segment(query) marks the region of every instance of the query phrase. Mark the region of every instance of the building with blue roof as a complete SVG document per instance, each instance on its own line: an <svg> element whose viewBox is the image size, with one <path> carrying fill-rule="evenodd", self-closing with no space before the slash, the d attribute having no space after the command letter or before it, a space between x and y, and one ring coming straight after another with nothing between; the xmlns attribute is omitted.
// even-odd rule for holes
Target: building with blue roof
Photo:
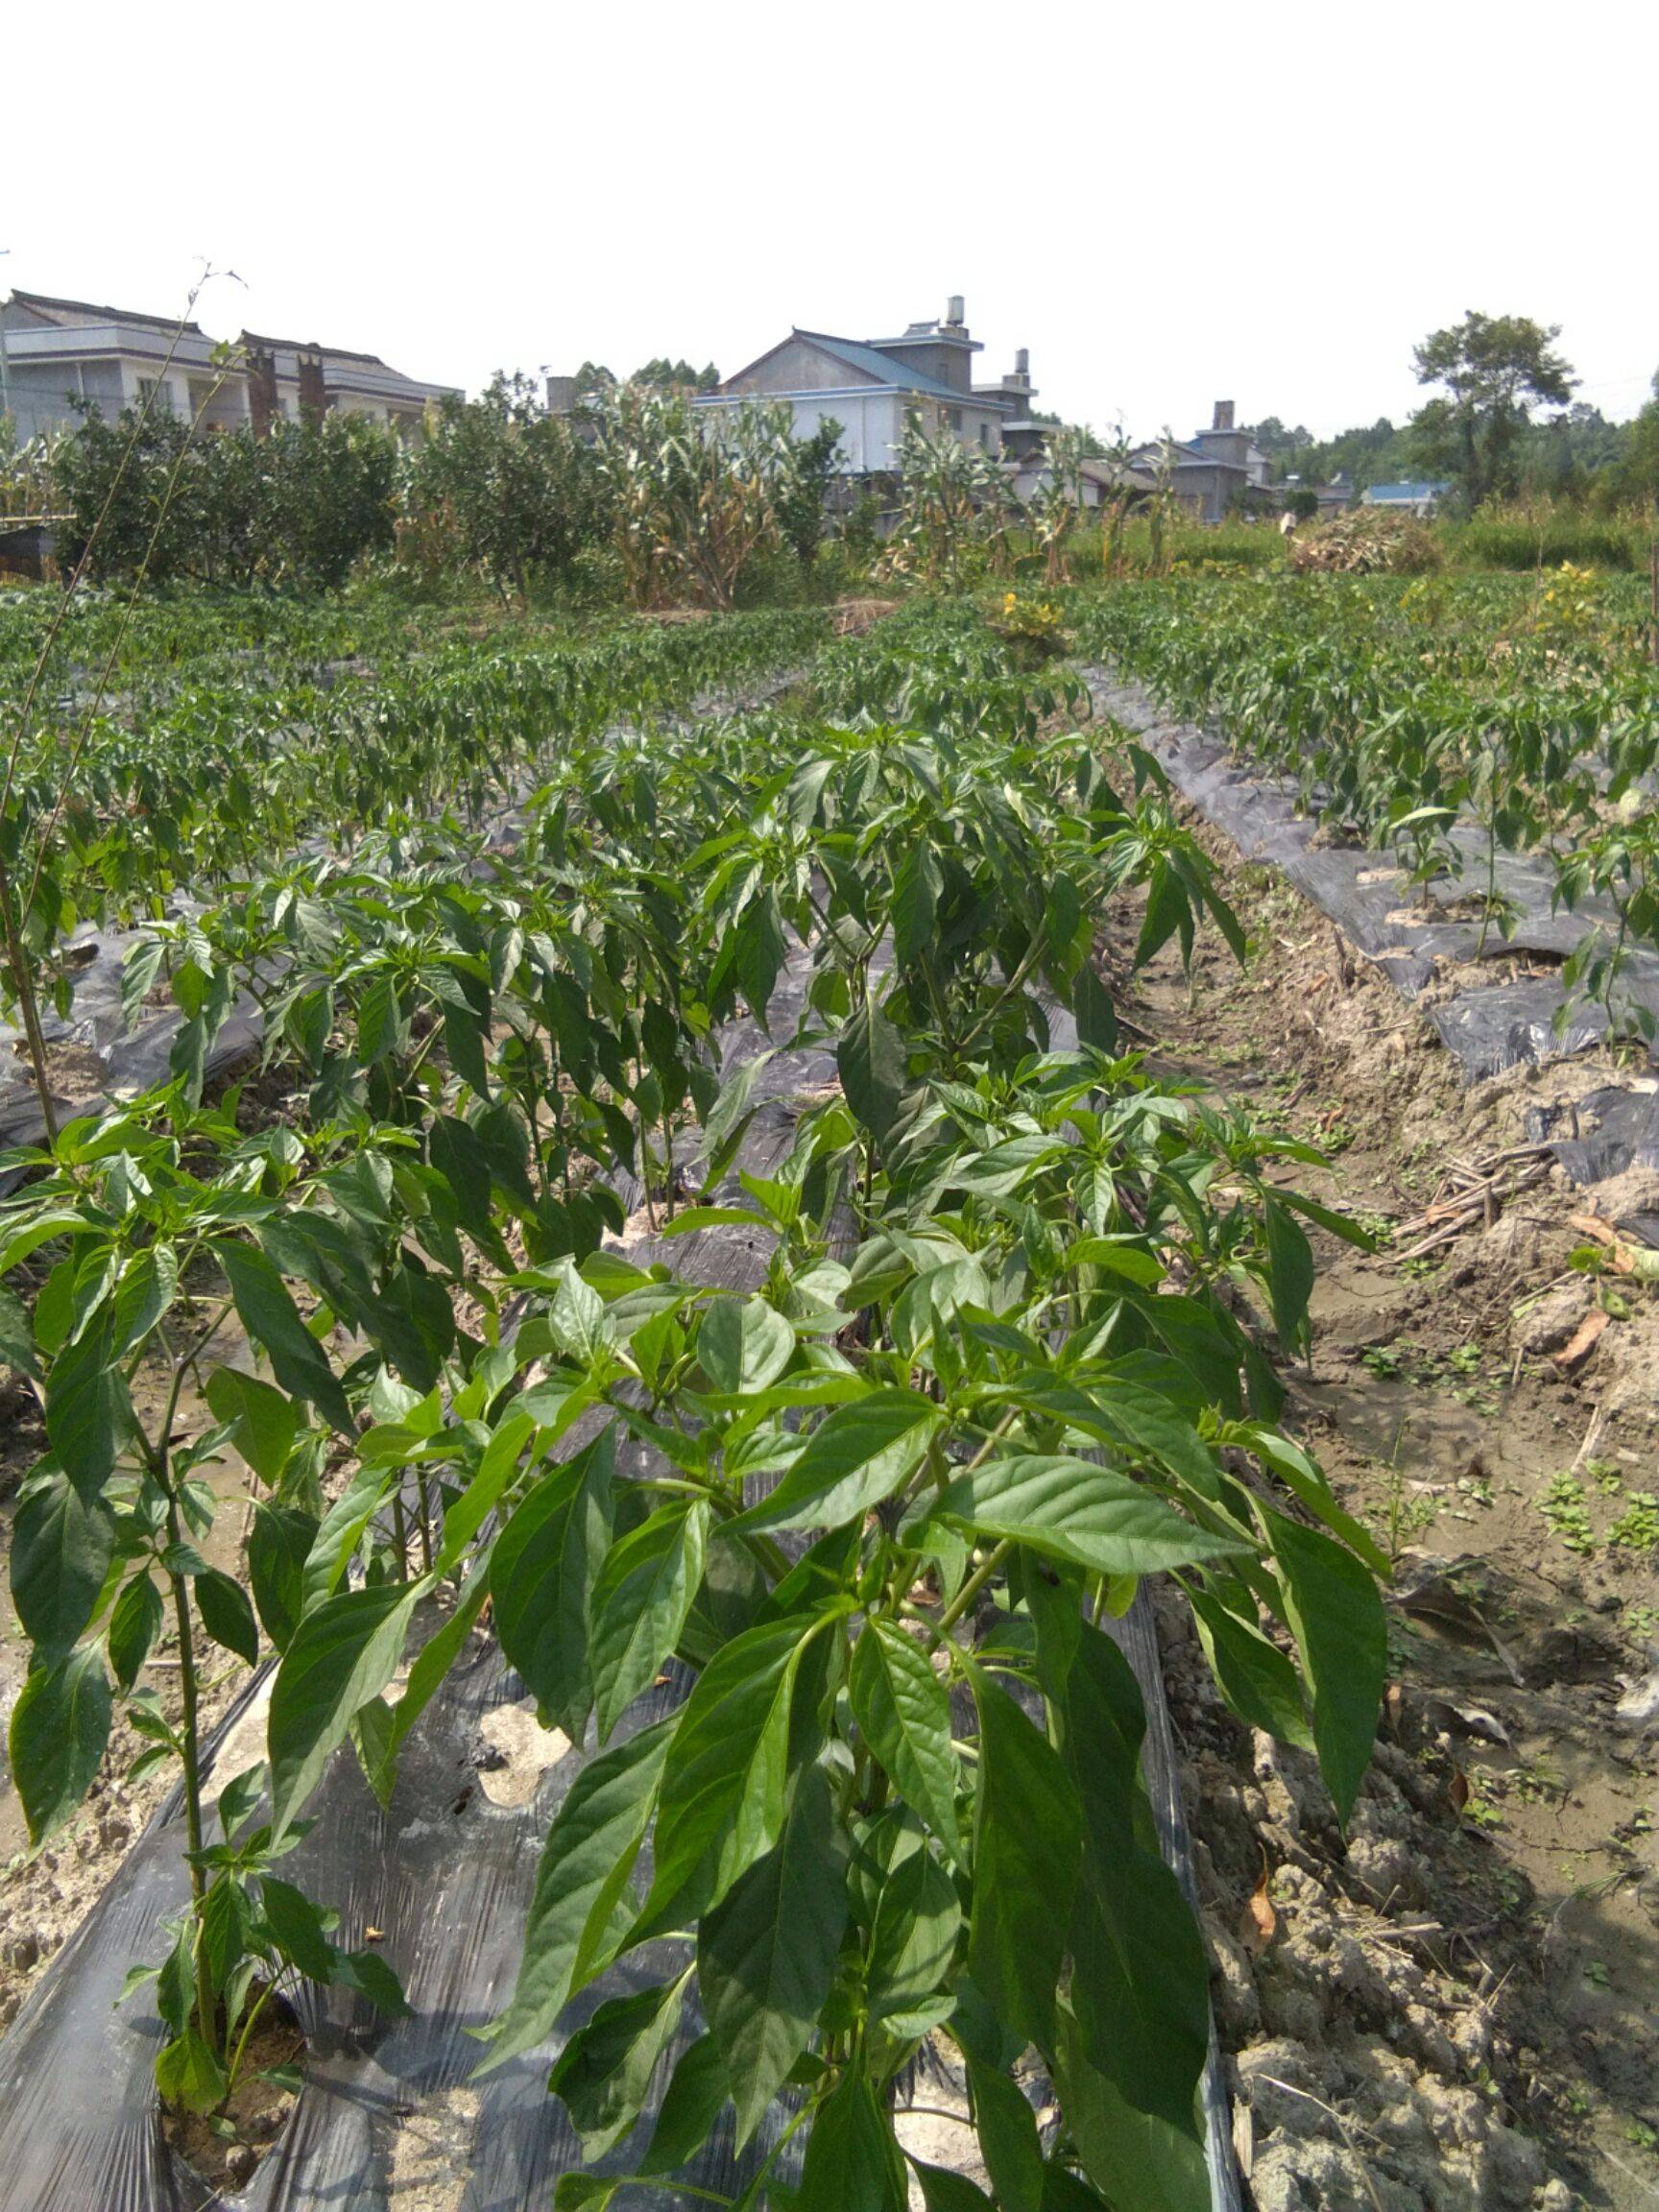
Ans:
<svg viewBox="0 0 1659 2212"><path fill-rule="evenodd" d="M943 320L912 323L900 336L860 341L796 327L787 337L708 394L696 396L692 404L718 412L757 398L786 401L793 409L795 435L808 438L827 418L842 425L838 466L842 475L862 476L896 471L905 416L914 412L934 434L944 431L997 455L1016 452L1040 441L1041 426L1030 422L1031 387L1027 352L1018 352L1014 371L993 386L973 382L973 357L984 349L967 329L962 297L952 296Z"/></svg>

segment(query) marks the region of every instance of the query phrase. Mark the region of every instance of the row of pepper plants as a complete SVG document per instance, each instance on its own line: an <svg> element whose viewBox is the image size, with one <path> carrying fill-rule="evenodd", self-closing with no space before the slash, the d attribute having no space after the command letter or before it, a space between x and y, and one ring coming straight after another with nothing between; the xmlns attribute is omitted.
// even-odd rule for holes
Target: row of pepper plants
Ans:
<svg viewBox="0 0 1659 2212"><path fill-rule="evenodd" d="M158 918L185 893L200 902L261 871L275 854L349 852L369 828L397 829L450 815L476 824L534 782L570 732L589 736L628 711L688 709L702 694L765 681L808 657L829 630L821 611L765 612L716 624L638 624L564 637L501 632L485 644L436 636L407 651L379 624L362 639L322 615L276 629L281 651L258 660L210 606L196 613L145 608L131 617L145 650L135 652L125 609L76 610L58 639L39 637L39 615L12 621L36 653L32 663L0 669L0 724L12 732L0 793L0 860L9 958L0 990L0 1013L31 1023L36 1001L68 1019L84 932Z"/></svg>
<svg viewBox="0 0 1659 2212"><path fill-rule="evenodd" d="M1541 584L1516 578L1422 581L1261 578L1218 584L1194 578L1137 586L1076 603L1077 634L1086 650L1146 682L1175 714L1214 720L1236 748L1294 785L1304 810L1348 834L1392 849L1427 899L1433 886L1471 902L1481 921L1480 947L1503 939L1520 916L1498 879L1500 854L1534 854L1547 868L1553 905L1589 912L1590 926L1566 966L1562 1025L1586 999L1599 1006L1610 1036L1653 1038L1653 1013L1630 989L1630 953L1659 951L1659 812L1651 796L1659 745L1659 685L1634 585L1570 568Z"/></svg>
<svg viewBox="0 0 1659 2212"><path fill-rule="evenodd" d="M279 1874L325 1767L345 1756L387 1797L404 1743L473 1638L493 1635L540 1709L588 1753L545 1837L517 1984L482 2058L487 2068L557 2041L565 2007L622 1960L677 1936L679 1966L603 2002L559 2047L550 2077L585 2144L559 2201L595 2205L685 2169L726 2114L750 2160L740 2203L902 2212L913 2174L931 2211L1072 2212L1208 2203L1197 2091L1209 2032L1204 1949L1158 1845L1139 1767L1144 1718L1135 1679L1105 1627L1149 1574L1165 1577L1238 1715L1314 1752L1344 1818L1366 1767L1385 1663L1377 1551L1286 1431L1265 1333L1303 1346L1313 1269L1304 1221L1353 1233L1284 1179L1310 1153L1155 1075L1121 1042L1095 951L1105 915L1140 915L1138 958L1233 920L1147 757L1074 728L1075 681L1022 675L971 612L927 606L821 656L789 708L601 732L575 719L510 846L450 821L258 875L139 955L134 987L169 981L184 1019L172 1085L21 1157L34 1180L0 1214L5 1355L38 1393L47 1441L17 1512L12 1586L34 1659L10 1732L11 1766L37 1845L70 1820L104 1761L116 1706L181 1780L192 1898L153 1974L166 2099L220 2111L259 2006L290 1976L347 1984L395 2012L404 1998L380 1954L339 1947L329 1911ZM840 1085L800 1106L788 1150L763 1173L742 1165L759 1061L724 1065L722 1034L745 1011L764 1026L788 974L805 985L772 1043L832 1047ZM937 2034L960 2052L991 2194L902 2150L894 2099L918 2050ZM267 1759L208 1803L199 1697L207 1660L273 1666ZM754 1293L709 1292L618 1245L631 1189L663 1238L742 1222L769 1254ZM267 1069L254 1091L201 1097L213 1023L244 993L262 1004ZM202 1466L230 1445L260 1485L239 1573L205 1563L216 1501ZM165 1628L181 1658L182 1710L163 1709L145 1673ZM1020 2083L1038 2061L1061 2114L1045 2130ZM685 1698L646 1725L640 1699L672 1668ZM222 1352L232 1315L269 1366L247 1373ZM184 1385L200 1385L215 1425L178 1431ZM139 1373L165 1381L156 1415L140 1415Z"/></svg>

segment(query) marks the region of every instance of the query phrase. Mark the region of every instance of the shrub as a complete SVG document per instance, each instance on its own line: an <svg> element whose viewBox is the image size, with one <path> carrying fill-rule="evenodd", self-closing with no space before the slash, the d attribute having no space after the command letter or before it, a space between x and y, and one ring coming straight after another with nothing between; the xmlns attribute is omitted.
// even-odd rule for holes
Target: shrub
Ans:
<svg viewBox="0 0 1659 2212"><path fill-rule="evenodd" d="M1468 520L1440 526L1448 556L1460 566L1519 571L1560 567L1563 564L1624 570L1647 567L1652 525L1650 517L1635 505L1600 515L1579 504L1547 500L1489 504Z"/></svg>

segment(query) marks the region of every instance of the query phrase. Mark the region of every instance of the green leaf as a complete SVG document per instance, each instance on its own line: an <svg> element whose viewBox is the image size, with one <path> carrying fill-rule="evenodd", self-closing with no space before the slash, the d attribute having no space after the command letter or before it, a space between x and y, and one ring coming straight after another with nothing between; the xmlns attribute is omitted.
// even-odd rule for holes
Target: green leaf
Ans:
<svg viewBox="0 0 1659 2212"><path fill-rule="evenodd" d="M12 1714L9 1733L9 1752L12 1775L24 1811L30 1842L37 1847L74 1814L95 1778L108 1737L112 1716L110 1689L100 1648L93 1645L29 1673Z"/></svg>
<svg viewBox="0 0 1659 2212"><path fill-rule="evenodd" d="M852 2065L817 2115L806 2144L797 2212L907 2212L907 2191L904 2163L888 2121L862 2068Z"/></svg>
<svg viewBox="0 0 1659 2212"><path fill-rule="evenodd" d="M905 1052L899 1033L878 1004L872 992L867 993L843 1028L836 1049L837 1071L847 1102L857 1121L880 1142L889 1134L897 1118L906 1073Z"/></svg>
<svg viewBox="0 0 1659 2212"><path fill-rule="evenodd" d="M876 1618L867 1622L854 1646L849 1687L854 1716L871 1750L904 1800L927 1824L951 1859L960 1863L963 1849L955 1801L958 1763L953 1745L949 1696L918 1644L894 1623Z"/></svg>
<svg viewBox="0 0 1659 2212"><path fill-rule="evenodd" d="M721 1527L721 1533L834 1525L860 1517L908 1480L921 1465L941 1418L939 1407L921 1393L895 1388L876 1388L852 1403L833 1408L817 1428L774 1491L758 1504Z"/></svg>
<svg viewBox="0 0 1659 2212"><path fill-rule="evenodd" d="M132 1419L127 1386L113 1351L113 1310L107 1304L80 1337L64 1346L54 1358L46 1382L45 1424L49 1443L66 1476L86 1495L95 1492L113 1471L119 1438Z"/></svg>
<svg viewBox="0 0 1659 2212"><path fill-rule="evenodd" d="M548 1472L529 1489L498 1535L490 1566L495 1627L505 1653L541 1707L574 1740L579 1740L593 1701L589 1654L589 1599L611 1541L613 1523L612 1480L615 1431L609 1426L597 1440L570 1461Z"/></svg>
<svg viewBox="0 0 1659 2212"><path fill-rule="evenodd" d="M276 1486L284 1471L300 1428L300 1420L291 1399L269 1383L232 1367L220 1367L208 1379L205 1397L217 1420L230 1428L230 1441L247 1463L268 1485Z"/></svg>
<svg viewBox="0 0 1659 2212"><path fill-rule="evenodd" d="M389 1804L397 1779L397 1762L403 1743L472 1632L488 1596L490 1553L487 1548L469 1574L443 1625L425 1640L410 1668L402 1695L391 1708L383 1736L376 1743L372 1757L364 1761L366 1775L382 1805Z"/></svg>
<svg viewBox="0 0 1659 2212"><path fill-rule="evenodd" d="M948 2169L931 2165L910 2155L910 2161L922 2192L925 2212L998 2212L991 2199L966 2176Z"/></svg>
<svg viewBox="0 0 1659 2212"><path fill-rule="evenodd" d="M21 1299L10 1287L0 1285L0 1362L32 1379L38 1378L39 1370L29 1313Z"/></svg>
<svg viewBox="0 0 1659 2212"><path fill-rule="evenodd" d="M284 1958L304 1977L325 1986L333 1981L339 1954L327 1936L321 1910L297 1887L268 1873L259 1877L264 1914L272 1936Z"/></svg>
<svg viewBox="0 0 1659 2212"><path fill-rule="evenodd" d="M278 1836L287 1830L312 1791L332 1752L343 1742L358 1710L383 1690L400 1664L410 1621L426 1585L419 1581L408 1585L389 1584L339 1592L301 1619L276 1671L269 1716L269 1745L273 1791L273 1825Z"/></svg>
<svg viewBox="0 0 1659 2212"><path fill-rule="evenodd" d="M1207 2055L1210 2021L1206 1959L1196 1921L1172 1871L1155 1855L1133 1844L1105 1847L1093 1841L1085 1856L1084 1883L1073 1918L1071 1999L1084 2050L1093 2064L1109 2076L1128 2104L1184 2131L1192 2129L1194 2095Z"/></svg>
<svg viewBox="0 0 1659 2212"><path fill-rule="evenodd" d="M28 1491L18 1506L13 1527L11 1575L12 1597L23 1629L42 1656L61 1654L74 1644L94 1616L114 1553L115 1524L108 1506L97 1495L86 1499L63 1473L53 1471Z"/></svg>
<svg viewBox="0 0 1659 2212"><path fill-rule="evenodd" d="M1221 1441L1242 1443L1291 1489L1300 1502L1379 1575L1386 1578L1390 1572L1388 1560L1365 1527L1340 1506L1318 1464L1296 1442L1262 1423L1230 1423Z"/></svg>
<svg viewBox="0 0 1659 2212"><path fill-rule="evenodd" d="M911 1851L889 1875L881 1890L871 1939L867 1987L872 2020L902 2016L922 2008L947 1988L963 1919L955 1883L926 1847Z"/></svg>
<svg viewBox="0 0 1659 2212"><path fill-rule="evenodd" d="M728 1297L717 1298L703 1311L697 1336L697 1353L706 1376L715 1391L733 1393L761 1390L777 1380L788 1365L796 1347L796 1334L787 1321L762 1297L757 1294L743 1301Z"/></svg>
<svg viewBox="0 0 1659 2212"><path fill-rule="evenodd" d="M1045 2165L1042 2212L1112 2212L1112 2207L1085 2179L1063 2164L1051 2160Z"/></svg>
<svg viewBox="0 0 1659 2212"><path fill-rule="evenodd" d="M305 1327L275 1263L256 1246L227 1241L216 1249L229 1283L237 1312L249 1335L266 1350L282 1389L313 1406L335 1429L349 1436L355 1431L346 1395L323 1350Z"/></svg>
<svg viewBox="0 0 1659 2212"><path fill-rule="evenodd" d="M1256 1627L1242 1620L1211 1592L1193 1587L1188 1593L1200 1641L1213 1672L1226 1701L1245 1724L1310 1750L1314 1746L1299 1678L1289 1659Z"/></svg>
<svg viewBox="0 0 1659 2212"><path fill-rule="evenodd" d="M448 1188L460 1222L489 1252L496 1251L498 1238L492 1209L492 1177L489 1158L470 1124L455 1117L442 1115L435 1117L428 1129L428 1148L431 1165Z"/></svg>
<svg viewBox="0 0 1659 2212"><path fill-rule="evenodd" d="M1259 1509L1281 1575L1287 1623L1296 1641L1312 1699L1314 1739L1322 1773L1340 1819L1346 1822L1369 1763L1386 1673L1386 1623L1375 1577L1354 1555L1329 1537L1263 1508Z"/></svg>
<svg viewBox="0 0 1659 2212"><path fill-rule="evenodd" d="M131 1576L110 1611L108 1638L108 1660L120 1689L131 1691L161 1629L164 1615L163 1600L147 1568Z"/></svg>
<svg viewBox="0 0 1659 2212"><path fill-rule="evenodd" d="M178 1261L173 1246L160 1242L134 1255L124 1266L115 1299L112 1348L115 1358L124 1359L143 1344L173 1302L178 1281Z"/></svg>
<svg viewBox="0 0 1659 2212"><path fill-rule="evenodd" d="M250 1587L259 1621L273 1646L285 1651L304 1607L304 1567L319 1535L319 1524L310 1514L256 1500L247 1551Z"/></svg>
<svg viewBox="0 0 1659 2212"><path fill-rule="evenodd" d="M943 874L937 854L929 844L918 841L903 854L894 871L889 913L896 962L906 967L927 949L932 940L938 902L944 887Z"/></svg>
<svg viewBox="0 0 1659 2212"><path fill-rule="evenodd" d="M1287 1209L1263 1192L1262 1202L1269 1295L1277 1334L1286 1351L1305 1349L1308 1341L1308 1309L1315 1279L1313 1260L1308 1238Z"/></svg>
<svg viewBox="0 0 1659 2212"><path fill-rule="evenodd" d="M212 2111L224 2101L230 2085L225 2068L195 2026L191 2026L158 2052L154 2065L156 2088L164 2100L200 2116Z"/></svg>
<svg viewBox="0 0 1659 2212"><path fill-rule="evenodd" d="M445 1511L442 1547L434 1568L445 1575L456 1566L490 1514L493 1511L502 1492L517 1477L524 1449L536 1426L520 1403L505 1410L461 1497L453 1501Z"/></svg>
<svg viewBox="0 0 1659 2212"><path fill-rule="evenodd" d="M950 1484L932 1509L936 1514L959 1520L985 1535L1011 1539L1031 1549L1099 1573L1138 1575L1246 1551L1247 1545L1204 1531L1180 1514L1146 1484L1086 1460L1062 1455L1013 1455L993 1458Z"/></svg>
<svg viewBox="0 0 1659 2212"><path fill-rule="evenodd" d="M210 1881L198 1916L198 1942L212 1988L223 1993L248 1944L249 1918L241 1887L229 1874L221 1872Z"/></svg>
<svg viewBox="0 0 1659 2212"><path fill-rule="evenodd" d="M608 2212L617 2190L625 2185L624 2180L582 2172L565 2172L557 2181L553 2200L554 2212Z"/></svg>
<svg viewBox="0 0 1659 2212"><path fill-rule="evenodd" d="M573 1260L566 1258L558 1262L555 1272L561 1278L546 1317L555 1342L566 1354L583 1362L590 1362L609 1341L604 1300L580 1275Z"/></svg>
<svg viewBox="0 0 1659 2212"><path fill-rule="evenodd" d="M1087 2174L1116 2212L1212 2212L1210 2175L1201 2139L1129 2105L1108 2078L1088 2062L1074 2021L1062 2008L1055 2069L1056 2089L1070 2132Z"/></svg>
<svg viewBox="0 0 1659 2212"><path fill-rule="evenodd" d="M968 1971L998 2017L1022 2038L1046 2048L1051 2043L1056 1990L1067 1939L1067 1924L1081 1869L1083 1828L1076 1793L1058 1754L1008 1695L975 1668L972 1679L980 1720L979 1776L975 1806L974 1874Z"/></svg>
<svg viewBox="0 0 1659 2212"><path fill-rule="evenodd" d="M709 1508L704 1502L669 1503L611 1547L592 1590L589 1656L599 1737L607 1741L625 1710L652 1684L662 1664L678 1645L703 1575Z"/></svg>
<svg viewBox="0 0 1659 2212"><path fill-rule="evenodd" d="M748 1630L726 1647L701 1673L679 1720L666 1761L655 1841L656 1871L642 1924L652 1927L670 1911L682 1921L713 1909L744 1871L775 1843L782 1826L791 1698L804 1649L830 1616L789 1618Z"/></svg>
<svg viewBox="0 0 1659 2212"><path fill-rule="evenodd" d="M548 2082L548 2091L564 2100L582 2141L585 2159L601 2159L637 2122L653 2074L677 2027L682 2007L683 1982L634 1991L600 2005L589 2021L569 2037L554 2065Z"/></svg>
<svg viewBox="0 0 1659 2212"><path fill-rule="evenodd" d="M981 2065L969 2058L968 2077L973 2098L975 2129L999 2212L1041 2212L1044 2184L1043 2158L1035 2112L1012 2077L1001 2068Z"/></svg>
<svg viewBox="0 0 1659 2212"><path fill-rule="evenodd" d="M798 1770L781 1832L775 1846L740 1876L717 1910L703 1920L698 1934L697 1971L705 2014L723 2054L736 2104L736 2149L748 2143L807 2042L829 1995L848 1914L847 1888L848 1839L821 1767L813 1763Z"/></svg>
<svg viewBox="0 0 1659 2212"><path fill-rule="evenodd" d="M567 1999L602 1967L627 1927L628 1915L619 1913L636 1860L655 1810L663 1764L678 1719L673 1716L598 1754L578 1773L552 1825L539 1863L515 1992L493 2035L484 2073L540 2044L551 2032Z"/></svg>
<svg viewBox="0 0 1659 2212"><path fill-rule="evenodd" d="M1115 1005L1092 960L1085 959L1078 972L1073 988L1072 1010L1080 1044L1109 1052L1116 1051L1118 1045L1118 1030Z"/></svg>
<svg viewBox="0 0 1659 2212"><path fill-rule="evenodd" d="M372 975L360 995L357 1017L357 1055L365 1069L402 1047L403 1023L396 987L390 975L383 972Z"/></svg>
<svg viewBox="0 0 1659 2212"><path fill-rule="evenodd" d="M1022 1375L1007 1387L1007 1395L1019 1405L1106 1441L1130 1456L1146 1458L1181 1477L1204 1495L1214 1491L1215 1476L1213 1459L1175 1398L1163 1387L1148 1387L1137 1375L1113 1372L1092 1376L1081 1385L1040 1370ZM1171 1378L1182 1371L1166 1367Z"/></svg>
<svg viewBox="0 0 1659 2212"><path fill-rule="evenodd" d="M206 1633L216 1643L252 1666L258 1659L258 1636L252 1607L247 1593L227 1575L216 1569L195 1576L192 1587L198 1612Z"/></svg>
<svg viewBox="0 0 1659 2212"><path fill-rule="evenodd" d="M654 2176L674 2172L687 2165L708 2139L731 2092L725 2063L714 2035L706 2033L687 2046L679 2058L663 2095L650 2143L638 2168L643 2175Z"/></svg>
<svg viewBox="0 0 1659 2212"><path fill-rule="evenodd" d="M366 1996L382 2016L392 2020L413 2017L399 1979L386 1959L375 1950L362 1949L340 1958L335 1981Z"/></svg>

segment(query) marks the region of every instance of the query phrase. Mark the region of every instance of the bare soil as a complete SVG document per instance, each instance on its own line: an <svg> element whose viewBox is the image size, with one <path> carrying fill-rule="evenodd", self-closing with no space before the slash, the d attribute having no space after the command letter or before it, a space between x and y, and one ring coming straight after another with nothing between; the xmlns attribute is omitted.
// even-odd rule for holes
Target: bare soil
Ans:
<svg viewBox="0 0 1659 2212"><path fill-rule="evenodd" d="M1659 1178L1639 1172L1583 1190L1546 1159L1510 1159L1490 1177L1501 1197L1424 1221L1464 1199L1469 1169L1527 1144L1527 1109L1633 1077L1599 1054L1466 1088L1426 1022L1279 878L1200 831L1254 943L1245 974L1213 937L1200 950L1190 988L1173 956L1162 957L1130 993L1127 1010L1161 1042L1155 1060L1327 1150L1332 1165L1284 1177L1363 1221L1380 1241L1368 1255L1319 1232L1312 1361L1290 1369L1288 1418L1392 1560L1390 1684L1376 1765L1343 1836L1310 1761L1243 1728L1226 1712L1172 1608L1167 1622L1171 1704L1182 1743L1220 2033L1234 2073L1238 2154L1261 2212L1548 2212L1659 2204L1659 1657L1658 1287L1572 1263L1595 1239L1572 1216L1617 1217L1659 1201Z"/></svg>

